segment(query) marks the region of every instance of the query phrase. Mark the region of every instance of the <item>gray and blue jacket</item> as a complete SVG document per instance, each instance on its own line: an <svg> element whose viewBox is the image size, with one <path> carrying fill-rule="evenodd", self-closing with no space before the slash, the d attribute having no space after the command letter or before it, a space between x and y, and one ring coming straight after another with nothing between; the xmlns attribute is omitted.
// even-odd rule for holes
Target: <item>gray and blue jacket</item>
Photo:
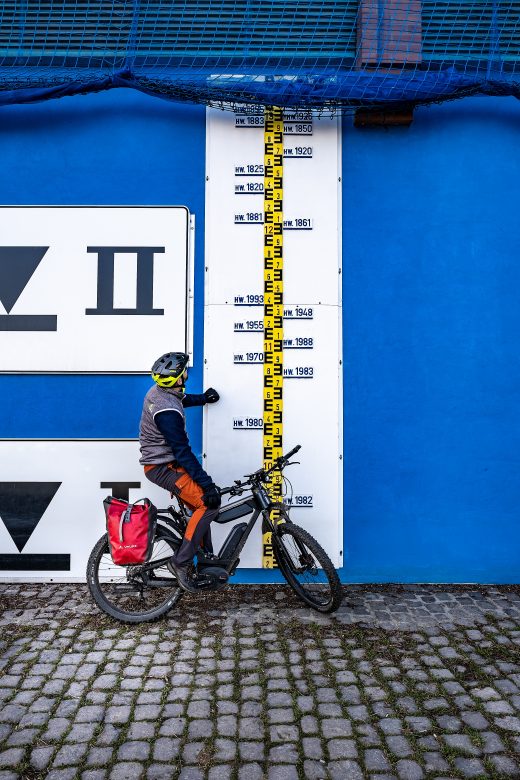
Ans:
<svg viewBox="0 0 520 780"><path fill-rule="evenodd" d="M212 479L203 469L191 448L185 426L185 408L204 405L206 401L203 394L183 394L177 390L162 388L154 384L147 393L144 400L139 433L141 455L140 463L144 465L157 465L169 463L182 467L200 487L205 488L212 483Z"/></svg>

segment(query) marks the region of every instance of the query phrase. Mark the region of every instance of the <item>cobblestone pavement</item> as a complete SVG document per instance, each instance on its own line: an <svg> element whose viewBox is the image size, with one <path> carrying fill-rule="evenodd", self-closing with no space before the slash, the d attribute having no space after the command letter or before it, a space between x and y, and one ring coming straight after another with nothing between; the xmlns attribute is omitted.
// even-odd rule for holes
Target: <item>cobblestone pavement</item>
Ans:
<svg viewBox="0 0 520 780"><path fill-rule="evenodd" d="M313 780L495 778L520 777L520 587L348 586L344 605L334 617L317 615L298 603L287 588L235 586L219 593L184 598L173 613L152 626L126 627L103 616L91 603L84 585L0 584L0 780L74 780L121 780L132 778L199 780Z"/></svg>

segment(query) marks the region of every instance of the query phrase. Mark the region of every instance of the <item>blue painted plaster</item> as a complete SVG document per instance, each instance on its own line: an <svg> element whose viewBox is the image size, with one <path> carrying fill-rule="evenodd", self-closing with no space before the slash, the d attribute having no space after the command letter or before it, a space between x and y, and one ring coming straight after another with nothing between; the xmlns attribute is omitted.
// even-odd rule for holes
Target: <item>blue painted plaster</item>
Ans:
<svg viewBox="0 0 520 780"><path fill-rule="evenodd" d="M345 566L341 573L344 581L519 582L520 433L517 410L520 382L519 335L520 244L517 215L520 191L520 107L514 100L476 99L418 110L411 129L356 130L348 117L343 126L344 360ZM196 259L195 366L189 377L193 392L202 387L205 108L174 105L124 89L108 93L0 109L0 204L183 204L197 215ZM136 437L141 398L149 384L148 377L102 376L0 376L1 437ZM201 414L193 409L189 416L190 437L197 453L201 448ZM243 570L237 581L268 582L279 576L269 571Z"/></svg>
<svg viewBox="0 0 520 780"><path fill-rule="evenodd" d="M507 99L479 99L418 110L411 128L357 130L347 120L343 135L344 353L345 475L345 578L350 581L515 582L520 581L520 437L519 414L520 366L520 236L517 217L520 198L520 103Z"/></svg>
<svg viewBox="0 0 520 780"><path fill-rule="evenodd" d="M196 290L194 342L195 364L190 374L190 389L196 393L202 385L205 151L205 108L184 106L163 101L129 90L115 90L107 93L63 99L29 106L13 106L0 109L0 166L3 173L0 185L0 205L185 205L196 217L196 240L195 244ZM2 410L0 438L130 438L138 435L139 409L151 379L141 376L0 376L0 403ZM193 409L189 417L189 429L194 449L201 451L201 411Z"/></svg>

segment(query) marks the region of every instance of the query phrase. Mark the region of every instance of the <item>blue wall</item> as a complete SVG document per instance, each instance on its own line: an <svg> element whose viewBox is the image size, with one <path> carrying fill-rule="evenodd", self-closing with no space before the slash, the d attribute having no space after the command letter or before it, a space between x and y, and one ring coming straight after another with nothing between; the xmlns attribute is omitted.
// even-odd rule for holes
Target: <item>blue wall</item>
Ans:
<svg viewBox="0 0 520 780"><path fill-rule="evenodd" d="M344 122L343 163L345 462L345 581L520 581L520 431L517 420L520 379L520 307L518 303L520 243L517 218L520 190L520 106L509 100L476 99L418 110L411 129L355 130L347 117ZM126 90L0 110L0 204L184 204L197 215L195 344L196 365L189 378L195 392L202 384L205 109L171 104ZM137 434L138 412L148 381L146 377L0 376L1 437L132 437ZM195 451L201 452L200 412L191 411L190 435ZM269 581L273 573L244 571L241 580Z"/></svg>
<svg viewBox="0 0 520 780"><path fill-rule="evenodd" d="M418 110L410 129L355 130L349 121L344 122L343 179L345 406L345 572L349 581L520 582L520 304L520 238L519 225L520 181L520 104L512 99L475 99Z"/></svg>
<svg viewBox="0 0 520 780"><path fill-rule="evenodd" d="M196 216L196 289L203 290L205 155L205 108L179 106L129 90L120 90L26 106L0 108L0 204L69 205L186 205ZM150 384L149 378L125 376L37 376L21 377L0 375L1 438L39 438L124 438L137 436L140 408L144 393ZM196 364L190 374L190 389L197 393L202 381L203 298L197 295L194 341ZM201 451L201 411L190 413L190 430L193 446Z"/></svg>

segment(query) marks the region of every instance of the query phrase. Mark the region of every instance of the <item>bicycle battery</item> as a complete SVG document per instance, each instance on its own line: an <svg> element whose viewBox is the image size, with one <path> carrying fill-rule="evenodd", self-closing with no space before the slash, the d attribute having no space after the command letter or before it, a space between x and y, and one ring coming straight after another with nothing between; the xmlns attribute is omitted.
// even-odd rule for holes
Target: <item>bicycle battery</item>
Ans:
<svg viewBox="0 0 520 780"><path fill-rule="evenodd" d="M248 524L243 522L234 526L223 544L221 549L218 554L218 557L221 562L228 561L232 558L242 537L242 535Z"/></svg>
<svg viewBox="0 0 520 780"><path fill-rule="evenodd" d="M246 501L244 500L231 504L220 511L218 517L213 521L217 523L223 524L247 515L252 513L255 508L255 505L252 499Z"/></svg>

